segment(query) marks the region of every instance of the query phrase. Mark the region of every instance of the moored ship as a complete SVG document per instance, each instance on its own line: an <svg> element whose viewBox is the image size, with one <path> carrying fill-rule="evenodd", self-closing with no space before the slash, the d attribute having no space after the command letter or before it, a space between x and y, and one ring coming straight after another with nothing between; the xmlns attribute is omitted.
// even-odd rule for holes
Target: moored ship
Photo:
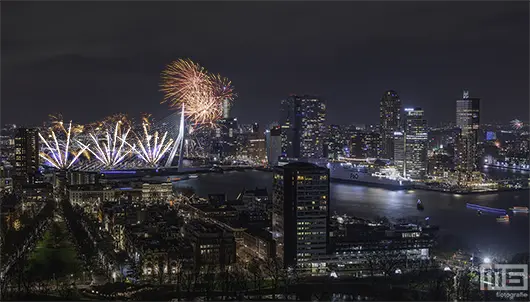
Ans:
<svg viewBox="0 0 530 302"><path fill-rule="evenodd" d="M519 206L515 206L512 208L509 209L514 213L524 213L528 214L529 212L529 211L528 207Z"/></svg>
<svg viewBox="0 0 530 302"><path fill-rule="evenodd" d="M346 162L330 162L325 165L330 169L330 176L331 180L349 182L398 189L405 189L412 188L413 184L411 181L400 176L396 168L384 166L380 167L368 162L360 162L356 163Z"/></svg>

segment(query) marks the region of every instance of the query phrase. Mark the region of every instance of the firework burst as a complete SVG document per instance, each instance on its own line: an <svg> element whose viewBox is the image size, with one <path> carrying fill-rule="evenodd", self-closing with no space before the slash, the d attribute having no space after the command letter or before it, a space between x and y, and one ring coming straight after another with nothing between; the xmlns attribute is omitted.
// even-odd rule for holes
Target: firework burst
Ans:
<svg viewBox="0 0 530 302"><path fill-rule="evenodd" d="M44 151L40 152L40 157L47 161L52 166L58 169L63 170L69 169L77 160L81 154L85 151L88 146L83 146L76 150L71 150L72 135L79 133L79 126L72 126L72 121L68 125L68 129L64 128L64 122L55 120L52 125L48 139L44 138L39 131L39 136L45 145Z"/></svg>
<svg viewBox="0 0 530 302"><path fill-rule="evenodd" d="M133 151L130 147L127 151L125 147L127 137L130 131L129 127L122 125L126 123L119 118L115 123L114 128L107 128L103 131L94 132L89 134L94 144L92 148L80 142L77 142L87 150L107 168L115 167L124 160L126 156ZM103 132L103 138L97 134ZM105 123L101 124L104 128ZM127 130L122 129L127 127ZM98 126L96 129L100 129Z"/></svg>
<svg viewBox="0 0 530 302"><path fill-rule="evenodd" d="M168 102L172 108L180 108L184 105L186 118L196 125L215 125L215 122L222 117L222 104L224 100L231 101L234 97L233 88L229 80L218 75L211 74L204 68L198 64L188 59L181 59L168 65L162 73L161 91L165 94L163 102Z"/></svg>
<svg viewBox="0 0 530 302"><path fill-rule="evenodd" d="M137 145L128 143L125 139L120 139L128 145L135 154L148 165L154 167L158 166L160 161L169 150L173 142L173 139L169 139L166 131L160 138L159 132L155 131L152 135L149 120L149 116L144 116L142 126L143 131L141 135L135 133Z"/></svg>
<svg viewBox="0 0 530 302"><path fill-rule="evenodd" d="M521 129L523 126L523 122L517 119L515 119L511 121L512 128L517 129Z"/></svg>

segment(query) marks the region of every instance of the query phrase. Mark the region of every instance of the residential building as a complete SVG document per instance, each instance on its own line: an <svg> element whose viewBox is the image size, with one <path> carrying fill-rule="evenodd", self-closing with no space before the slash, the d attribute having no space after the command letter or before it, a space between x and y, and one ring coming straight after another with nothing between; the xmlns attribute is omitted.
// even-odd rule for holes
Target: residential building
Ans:
<svg viewBox="0 0 530 302"><path fill-rule="evenodd" d="M235 239L233 234L215 224L206 222L201 220L193 220L185 224L184 228L185 236L189 238L193 248L195 260L197 267L205 265L215 265L226 266L235 263L236 253L236 246Z"/></svg>
<svg viewBox="0 0 530 302"><path fill-rule="evenodd" d="M39 166L39 146L38 129L34 128L17 128L15 136L15 178L17 182L24 183L34 183Z"/></svg>
<svg viewBox="0 0 530 302"><path fill-rule="evenodd" d="M277 245L276 252L283 261L284 267L297 267L304 271L317 269L321 266L320 258L327 253L327 246L329 238L329 232L328 228L330 215L329 197L329 170L310 163L300 162L295 162L274 168L273 181L273 206L272 229Z"/></svg>

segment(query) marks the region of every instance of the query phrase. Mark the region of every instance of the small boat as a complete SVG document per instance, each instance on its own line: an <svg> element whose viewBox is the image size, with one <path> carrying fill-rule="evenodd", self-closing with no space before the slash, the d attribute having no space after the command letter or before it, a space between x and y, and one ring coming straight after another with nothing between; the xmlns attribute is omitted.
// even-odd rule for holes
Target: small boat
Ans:
<svg viewBox="0 0 530 302"><path fill-rule="evenodd" d="M217 173L224 173L223 169L219 167L213 167L209 170L212 172Z"/></svg>
<svg viewBox="0 0 530 302"><path fill-rule="evenodd" d="M527 213L528 215L529 211L528 207L515 206L512 208L509 209L514 213Z"/></svg>
<svg viewBox="0 0 530 302"><path fill-rule="evenodd" d="M504 209L494 208L483 206L482 206L475 204L468 203L467 202L466 207L473 210L480 210L483 212L488 212L500 214L506 214L506 210Z"/></svg>
<svg viewBox="0 0 530 302"><path fill-rule="evenodd" d="M417 204L417 208L419 211L423 211L424 209L424 207L420 199L418 199Z"/></svg>
<svg viewBox="0 0 530 302"><path fill-rule="evenodd" d="M477 213L478 216L481 216L483 212L480 210L478 210Z"/></svg>
<svg viewBox="0 0 530 302"><path fill-rule="evenodd" d="M199 178L198 177L198 175L194 174L190 174L189 177L191 179Z"/></svg>
<svg viewBox="0 0 530 302"><path fill-rule="evenodd" d="M505 216L500 216L496 219L498 223L499 222L509 222L510 220L509 216L507 215L503 215Z"/></svg>

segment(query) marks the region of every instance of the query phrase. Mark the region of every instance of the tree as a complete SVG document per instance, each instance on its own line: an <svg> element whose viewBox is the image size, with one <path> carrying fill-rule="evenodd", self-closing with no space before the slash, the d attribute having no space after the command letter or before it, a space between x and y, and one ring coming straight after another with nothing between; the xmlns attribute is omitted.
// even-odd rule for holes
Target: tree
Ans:
<svg viewBox="0 0 530 302"><path fill-rule="evenodd" d="M261 296L264 278L264 273L262 267L262 263L259 259L253 258L249 263L247 269L249 272L251 274L254 286L254 289L257 289L258 293L259 299L261 299Z"/></svg>
<svg viewBox="0 0 530 302"><path fill-rule="evenodd" d="M376 272L380 272L384 274L382 275L388 276L392 275L399 266L401 264L406 261L405 256L400 254L392 253L387 250L378 250L367 254L365 258L372 278Z"/></svg>
<svg viewBox="0 0 530 302"><path fill-rule="evenodd" d="M200 280L204 290L205 294L205 299L207 300L211 300L212 296L212 291L215 289L216 283L215 265L206 264L201 271Z"/></svg>
<svg viewBox="0 0 530 302"><path fill-rule="evenodd" d="M271 280L274 291L272 297L273 295L273 300L276 300L276 296L279 291L279 286L285 275L285 271L283 267L283 263L282 259L278 257L270 258L265 262L264 269L265 273Z"/></svg>

